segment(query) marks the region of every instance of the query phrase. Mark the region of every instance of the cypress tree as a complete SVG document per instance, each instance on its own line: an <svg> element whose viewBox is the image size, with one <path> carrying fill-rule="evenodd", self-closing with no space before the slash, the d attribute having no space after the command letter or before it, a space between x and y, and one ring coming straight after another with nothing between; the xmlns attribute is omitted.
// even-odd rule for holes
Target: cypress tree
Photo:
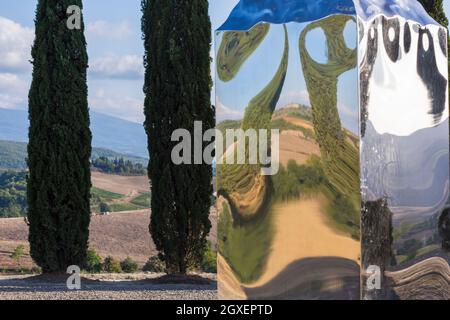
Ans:
<svg viewBox="0 0 450 320"><path fill-rule="evenodd" d="M29 118L30 122L29 133L28 160L29 172L27 193L29 206L28 214L29 228L29 239L32 257L45 273L56 272L65 272L69 265L84 265L88 243L90 216L90 189L91 185L89 160L91 152L91 137L87 95L86 77L88 64L83 22L80 29L70 30L67 26L67 21L70 15L66 13L69 6L76 5L82 10L82 0L38 0L35 23L36 38L32 50L33 77L29 95Z"/></svg>
<svg viewBox="0 0 450 320"><path fill-rule="evenodd" d="M199 264L207 245L206 238L210 230L209 211L211 205L212 185L212 165L174 165L171 159L171 151L177 143L170 140L174 130L184 128L190 132L193 138L194 121L202 121L204 131L215 127L215 113L210 101L211 80L210 75L210 58L211 26L208 13L208 0L142 0L142 27L145 50L145 65L146 69L144 90L145 96L145 127L148 137L148 148L151 155L148 168L148 174L152 184L151 221L149 229L161 259L166 263L168 273L177 274L185 274L188 269Z"/></svg>

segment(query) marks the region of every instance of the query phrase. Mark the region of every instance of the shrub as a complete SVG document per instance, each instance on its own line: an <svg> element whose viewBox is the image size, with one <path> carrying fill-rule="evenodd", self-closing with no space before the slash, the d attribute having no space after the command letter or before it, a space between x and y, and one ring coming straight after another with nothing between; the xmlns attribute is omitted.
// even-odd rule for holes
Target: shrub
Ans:
<svg viewBox="0 0 450 320"><path fill-rule="evenodd" d="M202 271L208 273L217 273L217 252L212 249L212 246L210 242L208 242L207 248L204 253L202 261L200 266L201 270Z"/></svg>
<svg viewBox="0 0 450 320"><path fill-rule="evenodd" d="M143 271L147 272L162 273L166 273L166 266L164 262L157 256L153 256L152 258L151 256L145 265L144 264Z"/></svg>
<svg viewBox="0 0 450 320"><path fill-rule="evenodd" d="M107 272L108 273L120 273L122 272L120 263L112 257L110 256L109 256L105 258L102 267L103 271Z"/></svg>
<svg viewBox="0 0 450 320"><path fill-rule="evenodd" d="M100 273L102 269L102 259L98 253L95 250L91 249L87 251L87 255L85 269L86 271L92 273Z"/></svg>
<svg viewBox="0 0 450 320"><path fill-rule="evenodd" d="M25 247L24 245L20 245L16 247L10 257L19 265L20 265L20 259L24 256L25 252Z"/></svg>
<svg viewBox="0 0 450 320"><path fill-rule="evenodd" d="M128 273L133 273L137 271L138 269L138 264L133 260L129 257L126 258L126 259L120 262L120 266L123 272Z"/></svg>
<svg viewBox="0 0 450 320"><path fill-rule="evenodd" d="M107 203L103 202L101 202L99 206L100 213L102 213L103 214L111 211L110 207Z"/></svg>

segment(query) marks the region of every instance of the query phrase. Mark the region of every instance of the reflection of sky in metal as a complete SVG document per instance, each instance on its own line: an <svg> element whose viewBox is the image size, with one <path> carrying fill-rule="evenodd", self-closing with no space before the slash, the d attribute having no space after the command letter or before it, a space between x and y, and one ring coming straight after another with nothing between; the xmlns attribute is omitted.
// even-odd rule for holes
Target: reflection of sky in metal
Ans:
<svg viewBox="0 0 450 320"><path fill-rule="evenodd" d="M241 118L244 111L250 100L258 94L270 81L276 72L280 62L284 45L284 38L282 25L272 25L268 35L258 48L243 65L234 79L226 83L216 79L219 112L219 120ZM310 106L309 97L307 92L300 60L299 47L299 41L300 33L308 23L288 23L288 28L290 49L288 70L285 83L277 108L283 107L291 103L297 103ZM338 82L338 105L343 126L356 134L358 130L357 69L342 74ZM325 37L320 35L316 38L313 33L307 40L307 47L310 54L320 62L326 61L327 57ZM356 25L352 22L345 30L344 34L346 42L353 49L356 45ZM216 38L216 51L220 44L221 36Z"/></svg>
<svg viewBox="0 0 450 320"><path fill-rule="evenodd" d="M432 24L437 24L425 11L417 0L337 0L333 1L325 0L241 0L234 8L229 17L219 30L247 30L256 24L262 22L268 22L278 24L292 22L304 22L317 20L333 14L356 14L364 20L370 20L374 15L382 14L389 17L397 15L405 18L409 20L413 20L423 25Z"/></svg>
<svg viewBox="0 0 450 320"><path fill-rule="evenodd" d="M220 30L247 30L259 22L281 23L296 22L306 22L320 19L333 14L354 14L355 10L354 5L352 0L338 0L334 1L324 0L241 0L231 13L229 19L220 28Z"/></svg>
<svg viewBox="0 0 450 320"><path fill-rule="evenodd" d="M426 12L417 0L354 0L357 15L364 20L369 20L377 15L382 14L388 17L396 16L400 16L408 20L413 20L423 25L434 24L438 24Z"/></svg>

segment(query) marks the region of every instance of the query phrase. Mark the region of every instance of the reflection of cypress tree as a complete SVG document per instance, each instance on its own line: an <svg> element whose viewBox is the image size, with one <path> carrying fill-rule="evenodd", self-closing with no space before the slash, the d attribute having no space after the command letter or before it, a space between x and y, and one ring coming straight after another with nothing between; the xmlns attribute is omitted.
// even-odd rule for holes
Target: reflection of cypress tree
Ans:
<svg viewBox="0 0 450 320"><path fill-rule="evenodd" d="M359 194L359 159L357 149L348 143L342 128L337 103L337 89L338 77L345 72L355 68L357 59L356 50L347 48L343 34L346 24L353 17L337 15L309 24L302 32L300 38L300 52L303 70L313 112L313 121L317 139L320 146L326 174L333 186L346 195ZM328 61L325 65L318 63L312 59L306 48L306 33L316 28L322 28L326 36L328 49Z"/></svg>
<svg viewBox="0 0 450 320"><path fill-rule="evenodd" d="M448 18L447 18L445 13L443 4L443 0L418 0L423 6L430 16L443 26L447 28L449 24ZM450 48L450 41L446 44L448 44L448 48ZM449 71L450 69L450 59L449 61Z"/></svg>
<svg viewBox="0 0 450 320"><path fill-rule="evenodd" d="M448 252L450 252L450 209L446 208L442 213L439 219L439 234L442 239L442 248Z"/></svg>
<svg viewBox="0 0 450 320"><path fill-rule="evenodd" d="M36 13L36 37L32 51L33 65L33 78L29 96L29 116L30 120L28 154L29 177L28 182L28 202L29 238L31 249L31 255L37 264L46 272L65 271L69 265L82 265L85 259L88 242L90 215L90 171L89 160L91 152L91 133L89 129L89 118L87 96L86 73L88 62L83 24L81 30L69 30L66 25L68 17L65 10L71 5L82 7L82 0L67 0L53 1L39 0Z"/></svg>
<svg viewBox="0 0 450 320"><path fill-rule="evenodd" d="M241 218L248 219L252 218L259 214L263 208L269 194L268 178L260 175L261 164L249 164L249 151L248 142L246 139L246 153L245 164L222 164L218 166L218 187L220 195L225 195L232 208L232 211L238 213ZM246 108L241 128L244 131L250 129L256 130L263 129L269 131L273 112L279 99L284 83L288 67L289 49L289 45L287 27L284 25L284 48L282 57L277 71L270 82L251 100ZM241 63L243 53L239 51L233 51L225 52L229 45L225 42L221 44L218 56L227 61L230 67ZM247 33L242 32L235 36L239 39L247 37ZM236 38L230 37L227 32L224 36L223 41L229 41ZM254 45L246 49L254 51L259 43L252 43ZM231 74L229 79L233 79L236 74ZM238 67L234 67L235 72L239 71ZM255 26L254 33L258 30Z"/></svg>
<svg viewBox="0 0 450 320"><path fill-rule="evenodd" d="M152 198L151 202L152 214L150 229L155 244L167 266L168 272L182 274L200 262L207 245L206 238L210 230L209 211L211 203L212 187L212 167L208 165L174 165L171 158L171 152L177 143L171 141L171 136L175 129L185 128L193 135L194 121L202 121L204 131L215 127L214 111L210 102L210 55L211 27L208 12L208 0L171 1L143 0L142 4L143 15L142 26L146 56L145 64L146 68L144 91L146 95L145 106L145 127L148 137L149 150L151 155L148 170L149 177L152 182Z"/></svg>
<svg viewBox="0 0 450 320"><path fill-rule="evenodd" d="M448 27L449 22L446 16L443 5L443 0L418 0L423 6L430 16L443 26Z"/></svg>

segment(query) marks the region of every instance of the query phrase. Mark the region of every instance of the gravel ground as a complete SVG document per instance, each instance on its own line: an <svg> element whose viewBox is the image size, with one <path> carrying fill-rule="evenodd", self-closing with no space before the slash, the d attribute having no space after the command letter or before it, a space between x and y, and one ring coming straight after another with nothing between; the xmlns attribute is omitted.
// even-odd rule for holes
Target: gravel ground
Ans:
<svg viewBox="0 0 450 320"><path fill-rule="evenodd" d="M139 275L89 275L82 278L82 289L78 291L72 291L68 290L64 280L54 280L42 279L42 277L28 276L0 276L0 300L213 300L217 299L217 287L215 275L199 275L204 279L200 281L198 279L193 281L167 281L158 279L162 275L152 274L141 274Z"/></svg>

